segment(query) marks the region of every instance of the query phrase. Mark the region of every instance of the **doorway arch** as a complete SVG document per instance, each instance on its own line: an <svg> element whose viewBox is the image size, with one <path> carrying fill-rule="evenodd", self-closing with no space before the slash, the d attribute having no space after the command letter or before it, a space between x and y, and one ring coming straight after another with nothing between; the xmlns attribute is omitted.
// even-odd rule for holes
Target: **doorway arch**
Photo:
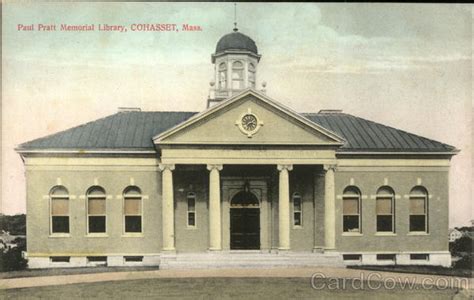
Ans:
<svg viewBox="0 0 474 300"><path fill-rule="evenodd" d="M230 248L237 250L253 250L260 249L260 202L256 195L249 191L240 191L231 198L230 205Z"/></svg>

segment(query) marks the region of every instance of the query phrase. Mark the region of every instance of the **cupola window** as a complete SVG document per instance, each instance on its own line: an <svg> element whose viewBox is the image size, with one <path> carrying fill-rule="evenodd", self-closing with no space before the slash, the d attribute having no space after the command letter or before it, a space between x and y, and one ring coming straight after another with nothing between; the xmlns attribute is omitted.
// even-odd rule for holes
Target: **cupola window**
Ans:
<svg viewBox="0 0 474 300"><path fill-rule="evenodd" d="M243 89L244 87L244 78L243 80L244 68L243 63L239 61L237 61L232 64L232 89L236 90Z"/></svg>
<svg viewBox="0 0 474 300"><path fill-rule="evenodd" d="M218 88L221 89L225 89L227 84L227 68L226 63L222 62L224 63L219 64L218 77Z"/></svg>
<svg viewBox="0 0 474 300"><path fill-rule="evenodd" d="M248 69L248 78L249 86L253 88L255 87L256 78L255 73L256 75L256 70L254 64L250 63Z"/></svg>

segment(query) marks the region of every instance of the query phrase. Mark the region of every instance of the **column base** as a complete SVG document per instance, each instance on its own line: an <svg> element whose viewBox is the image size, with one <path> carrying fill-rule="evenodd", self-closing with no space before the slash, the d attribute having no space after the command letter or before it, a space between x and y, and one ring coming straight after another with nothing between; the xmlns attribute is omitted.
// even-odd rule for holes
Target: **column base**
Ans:
<svg viewBox="0 0 474 300"><path fill-rule="evenodd" d="M176 249L174 248L163 248L161 251L162 254L176 254Z"/></svg>
<svg viewBox="0 0 474 300"><path fill-rule="evenodd" d="M284 254L290 252L290 248L278 248L278 253L280 254Z"/></svg>
<svg viewBox="0 0 474 300"><path fill-rule="evenodd" d="M324 253L325 251L324 247L319 246L319 247L317 246L313 248L312 252L315 253Z"/></svg>
<svg viewBox="0 0 474 300"><path fill-rule="evenodd" d="M222 251L222 248L210 248L209 247L208 252L211 252Z"/></svg>

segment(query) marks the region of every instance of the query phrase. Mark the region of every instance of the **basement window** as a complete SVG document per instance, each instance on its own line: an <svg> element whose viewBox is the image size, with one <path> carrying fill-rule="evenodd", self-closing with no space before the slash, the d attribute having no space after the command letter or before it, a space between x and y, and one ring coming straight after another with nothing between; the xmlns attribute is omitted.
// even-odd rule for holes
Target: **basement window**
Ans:
<svg viewBox="0 0 474 300"><path fill-rule="evenodd" d="M107 261L107 257L105 256L88 256L87 259L88 262L91 263L106 263Z"/></svg>
<svg viewBox="0 0 474 300"><path fill-rule="evenodd" d="M429 254L410 254L410 260L424 261L428 261L429 259Z"/></svg>
<svg viewBox="0 0 474 300"><path fill-rule="evenodd" d="M382 261L395 261L396 257L396 255L394 254L377 254L376 257L377 260Z"/></svg>
<svg viewBox="0 0 474 300"><path fill-rule="evenodd" d="M361 261L362 259L362 255L360 254L344 254L343 256L343 260L346 261Z"/></svg>
<svg viewBox="0 0 474 300"><path fill-rule="evenodd" d="M53 263L69 263L70 261L70 256L52 256L51 258L50 256L50 261Z"/></svg>
<svg viewBox="0 0 474 300"><path fill-rule="evenodd" d="M142 262L143 260L143 256L124 256L125 263L126 262Z"/></svg>

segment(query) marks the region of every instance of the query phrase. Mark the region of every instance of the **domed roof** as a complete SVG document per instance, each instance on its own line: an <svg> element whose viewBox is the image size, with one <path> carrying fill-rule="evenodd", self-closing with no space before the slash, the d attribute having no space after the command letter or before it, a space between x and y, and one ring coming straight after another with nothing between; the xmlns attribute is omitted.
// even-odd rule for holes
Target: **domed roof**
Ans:
<svg viewBox="0 0 474 300"><path fill-rule="evenodd" d="M215 53L223 52L227 50L240 50L249 51L253 53L258 54L258 50L256 45L254 41L248 36L241 33L234 29L234 32L225 35L219 40L217 44Z"/></svg>

